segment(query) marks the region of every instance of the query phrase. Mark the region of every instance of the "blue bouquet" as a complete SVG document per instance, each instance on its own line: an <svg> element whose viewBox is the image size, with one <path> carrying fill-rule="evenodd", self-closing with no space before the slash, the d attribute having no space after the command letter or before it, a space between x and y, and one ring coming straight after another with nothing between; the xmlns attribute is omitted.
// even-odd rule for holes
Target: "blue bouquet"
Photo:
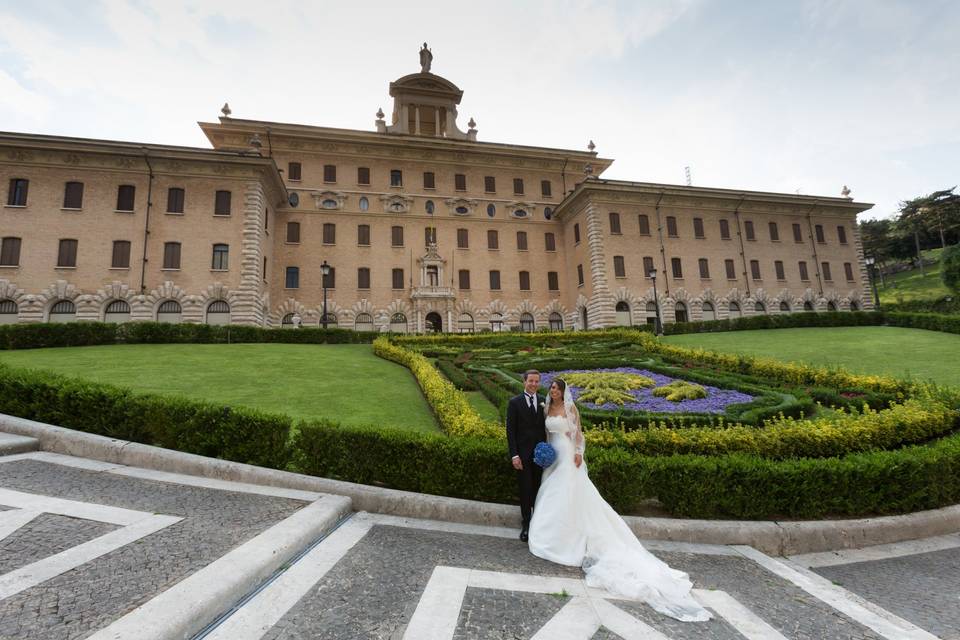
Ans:
<svg viewBox="0 0 960 640"><path fill-rule="evenodd" d="M546 468L550 466L556 461L557 455L555 449L548 442L541 442L536 445L533 458L535 463L539 466Z"/></svg>

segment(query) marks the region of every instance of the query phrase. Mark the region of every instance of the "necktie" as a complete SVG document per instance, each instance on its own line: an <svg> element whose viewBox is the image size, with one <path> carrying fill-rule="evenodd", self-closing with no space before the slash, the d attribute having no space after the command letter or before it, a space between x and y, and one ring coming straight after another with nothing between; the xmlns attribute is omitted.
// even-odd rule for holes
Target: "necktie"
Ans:
<svg viewBox="0 0 960 640"><path fill-rule="evenodd" d="M536 407L534 399L534 396L528 394L527 397L528 401L528 405L530 409L532 412L536 412Z"/></svg>

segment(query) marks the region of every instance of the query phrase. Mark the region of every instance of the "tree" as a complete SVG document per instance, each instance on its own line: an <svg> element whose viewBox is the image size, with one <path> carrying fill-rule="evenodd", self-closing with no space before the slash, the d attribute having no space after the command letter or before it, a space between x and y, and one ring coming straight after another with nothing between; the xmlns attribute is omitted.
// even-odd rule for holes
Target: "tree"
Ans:
<svg viewBox="0 0 960 640"><path fill-rule="evenodd" d="M901 202L898 221L913 233L918 249L922 238L926 241L922 243L930 247L930 240L939 236L940 246L945 249L948 244L947 236L952 236L953 243L957 242L956 235L960 228L960 194L953 193L956 186L952 188L938 191L906 201Z"/></svg>
<svg viewBox="0 0 960 640"><path fill-rule="evenodd" d="M956 295L960 295L960 244L956 244L944 250L941 257L941 277L946 287Z"/></svg>

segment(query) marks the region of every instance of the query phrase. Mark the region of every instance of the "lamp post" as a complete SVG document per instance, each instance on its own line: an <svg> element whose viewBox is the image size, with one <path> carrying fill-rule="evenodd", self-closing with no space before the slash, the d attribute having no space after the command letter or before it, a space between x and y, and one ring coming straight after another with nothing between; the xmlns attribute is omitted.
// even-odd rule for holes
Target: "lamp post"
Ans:
<svg viewBox="0 0 960 640"><path fill-rule="evenodd" d="M868 268L868 273L873 293L876 311L880 311L880 302L877 288L875 275L874 272L875 260L872 256L865 258L865 263Z"/></svg>
<svg viewBox="0 0 960 640"><path fill-rule="evenodd" d="M327 301L327 279L331 271L331 267L325 259L321 265L323 296L323 305L321 322L323 330L328 328Z"/></svg>
<svg viewBox="0 0 960 640"><path fill-rule="evenodd" d="M662 326L660 314L659 300L656 285L656 280L657 272L656 268L652 268L648 273L648 277L652 280L653 284L655 300L655 310L656 314L654 326L655 335L659 336L662 335Z"/></svg>

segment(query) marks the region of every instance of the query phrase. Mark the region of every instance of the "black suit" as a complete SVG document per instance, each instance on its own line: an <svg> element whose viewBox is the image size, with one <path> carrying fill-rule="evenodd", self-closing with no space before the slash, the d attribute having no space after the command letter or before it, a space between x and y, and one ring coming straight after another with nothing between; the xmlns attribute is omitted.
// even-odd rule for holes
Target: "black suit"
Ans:
<svg viewBox="0 0 960 640"><path fill-rule="evenodd" d="M520 503L524 530L528 528L534 503L541 481L542 469L533 462L534 449L538 443L546 440L545 415L538 396L535 400L536 412L530 410L526 394L520 394L509 401L507 411L506 430L510 457L519 456L523 466L522 470L517 471Z"/></svg>

